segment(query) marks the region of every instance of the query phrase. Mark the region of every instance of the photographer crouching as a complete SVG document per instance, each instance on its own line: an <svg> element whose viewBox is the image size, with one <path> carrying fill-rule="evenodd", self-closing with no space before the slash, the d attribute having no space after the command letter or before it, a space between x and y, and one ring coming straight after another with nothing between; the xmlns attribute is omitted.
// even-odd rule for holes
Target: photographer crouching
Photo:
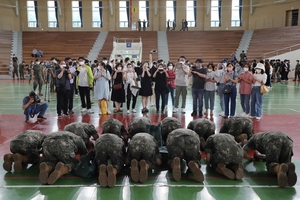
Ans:
<svg viewBox="0 0 300 200"><path fill-rule="evenodd" d="M68 103L70 92L70 81L72 78L69 66L66 66L65 60L64 62L63 60L59 62L59 67L57 67L55 74L56 74L57 82L56 90L57 96L57 110L58 118L62 118L61 111L63 111L64 116L68 116L69 115L68 110Z"/></svg>
<svg viewBox="0 0 300 200"><path fill-rule="evenodd" d="M37 94L33 91L32 90L29 94L29 96L24 97L23 101L23 105L22 108L24 111L25 118L25 122L27 122L29 121L29 117L33 118L34 116L34 115L38 114L37 119L38 120L43 120L48 119L44 117L44 115L48 107L48 104L45 102L44 104L38 94Z"/></svg>

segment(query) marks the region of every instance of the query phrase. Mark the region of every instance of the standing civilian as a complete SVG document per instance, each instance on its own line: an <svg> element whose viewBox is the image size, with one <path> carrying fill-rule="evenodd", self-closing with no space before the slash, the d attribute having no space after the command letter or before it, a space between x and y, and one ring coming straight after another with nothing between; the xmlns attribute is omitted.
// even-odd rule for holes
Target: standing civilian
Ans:
<svg viewBox="0 0 300 200"><path fill-rule="evenodd" d="M162 100L161 112L164 112L165 104L165 99L167 90L168 90L167 86L167 82L168 74L164 68L163 69L163 64L159 64L157 69L155 73L153 74L153 78L154 78L156 83L155 86L156 105L156 110L158 114L159 110L159 105L160 97Z"/></svg>
<svg viewBox="0 0 300 200"><path fill-rule="evenodd" d="M175 97L175 89L176 91L175 80L176 76L173 69L174 69L174 64L170 62L169 61L168 66L167 75L168 73L167 82L167 86L169 90L169 91L166 95L165 101L166 99L165 106L165 110L167 110L168 106L168 98L169 94L171 95L172 103L172 109L174 109Z"/></svg>
<svg viewBox="0 0 300 200"><path fill-rule="evenodd" d="M224 96L225 109L225 113L224 117L226 118L235 116L236 106L236 98L237 92L236 85L238 82L238 76L236 72L234 70L233 72L233 67L231 63L228 63L227 66L227 71L224 75L224 81L225 87L231 86L231 92L229 93L225 93ZM229 102L230 104L230 114L229 111Z"/></svg>

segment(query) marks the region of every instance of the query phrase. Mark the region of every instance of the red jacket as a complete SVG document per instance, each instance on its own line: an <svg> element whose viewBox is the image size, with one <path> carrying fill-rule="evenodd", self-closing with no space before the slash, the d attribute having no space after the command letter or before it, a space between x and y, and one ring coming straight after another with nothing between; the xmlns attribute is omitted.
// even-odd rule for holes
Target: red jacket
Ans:
<svg viewBox="0 0 300 200"><path fill-rule="evenodd" d="M170 84L172 89L175 89L176 88L175 84L175 80L176 76L173 70L167 70L168 75L169 77L167 79L167 85Z"/></svg>

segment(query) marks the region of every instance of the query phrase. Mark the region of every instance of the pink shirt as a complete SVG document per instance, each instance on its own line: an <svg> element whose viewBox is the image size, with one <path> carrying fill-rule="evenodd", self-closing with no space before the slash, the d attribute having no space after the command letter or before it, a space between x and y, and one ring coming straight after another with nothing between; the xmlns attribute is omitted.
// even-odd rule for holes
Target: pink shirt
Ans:
<svg viewBox="0 0 300 200"><path fill-rule="evenodd" d="M247 95L251 94L252 90L252 83L254 78L252 73L248 72L244 72L239 76L241 77L242 75L244 80L245 78L248 82L252 82L250 84L246 82L243 80L240 81L240 88L239 93L242 94L249 94Z"/></svg>

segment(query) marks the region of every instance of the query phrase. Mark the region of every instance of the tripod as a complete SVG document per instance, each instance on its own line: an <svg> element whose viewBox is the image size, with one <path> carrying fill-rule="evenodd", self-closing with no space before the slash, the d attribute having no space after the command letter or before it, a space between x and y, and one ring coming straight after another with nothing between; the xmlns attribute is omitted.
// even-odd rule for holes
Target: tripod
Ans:
<svg viewBox="0 0 300 200"><path fill-rule="evenodd" d="M47 69L46 78L45 94L44 97L45 97L44 100L50 102L50 88L49 84L50 86L51 76L51 72L50 70L52 69ZM48 101L47 99L48 97Z"/></svg>

